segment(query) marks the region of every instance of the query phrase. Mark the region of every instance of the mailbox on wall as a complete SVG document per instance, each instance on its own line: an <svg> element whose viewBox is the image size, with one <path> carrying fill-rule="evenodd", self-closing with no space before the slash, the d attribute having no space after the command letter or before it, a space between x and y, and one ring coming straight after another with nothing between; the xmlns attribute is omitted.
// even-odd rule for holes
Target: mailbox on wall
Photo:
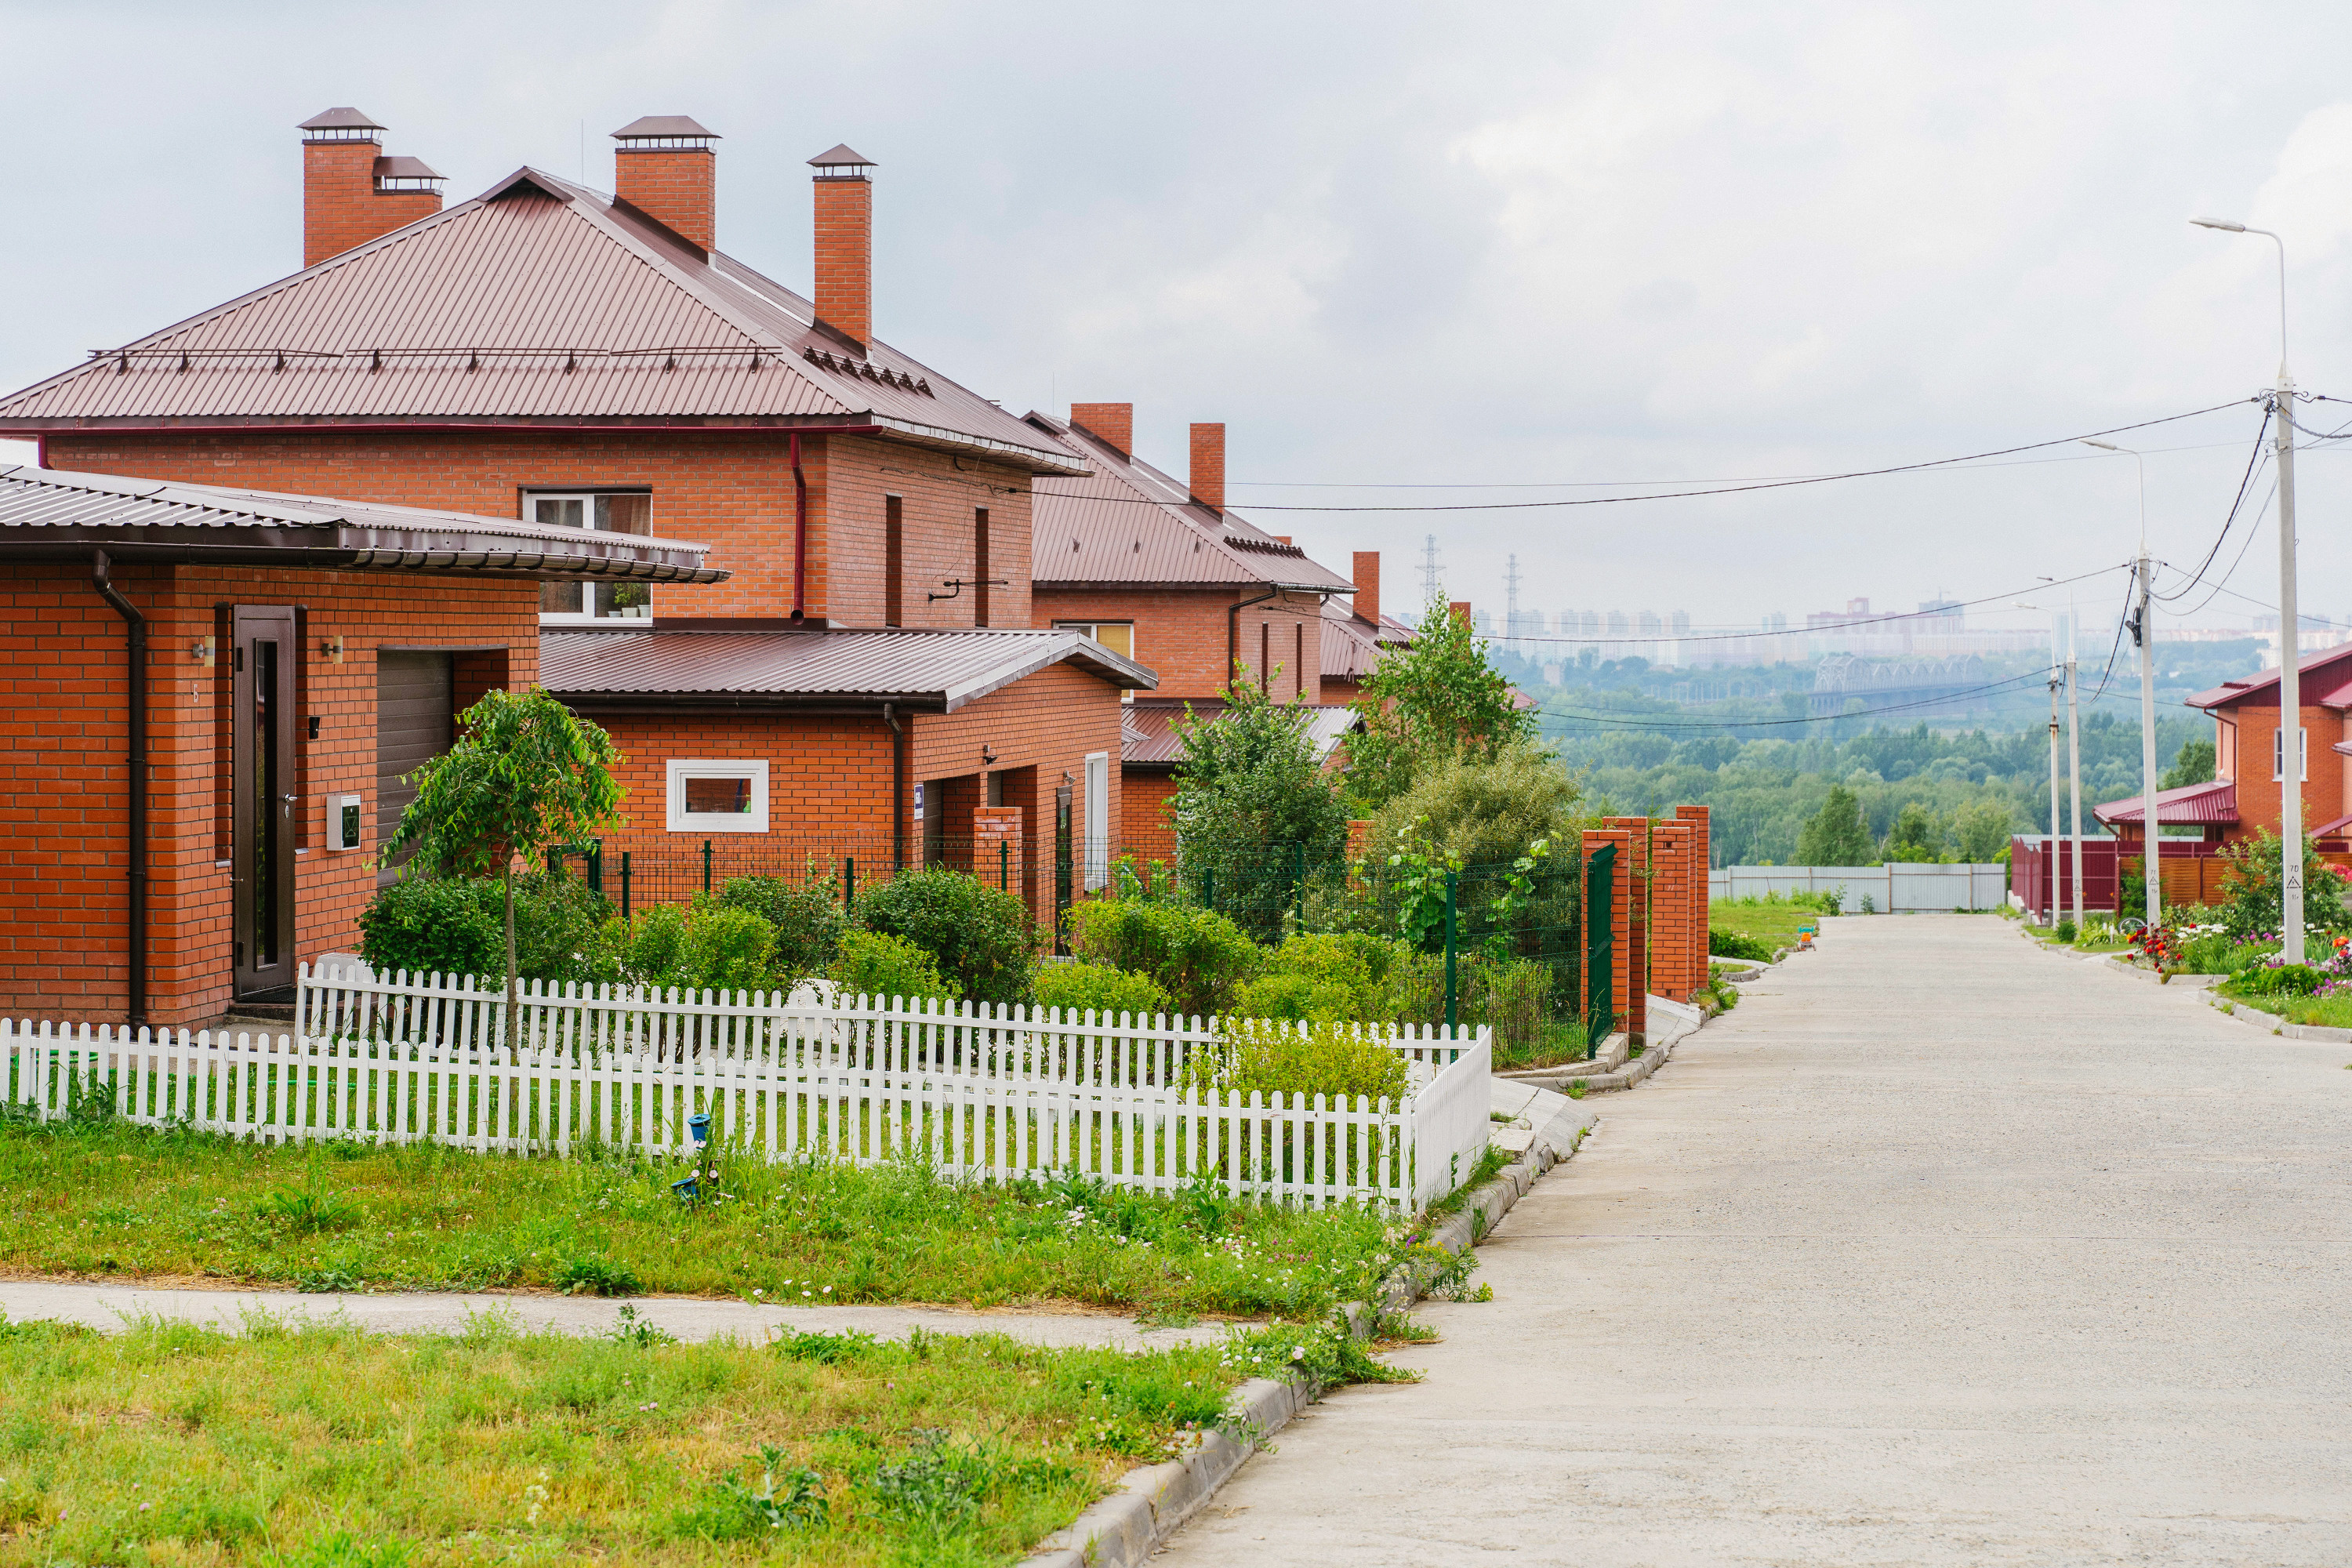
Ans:
<svg viewBox="0 0 2352 1568"><path fill-rule="evenodd" d="M362 847L362 795L355 794L341 794L325 796L326 816L325 840L330 850L355 850Z"/></svg>

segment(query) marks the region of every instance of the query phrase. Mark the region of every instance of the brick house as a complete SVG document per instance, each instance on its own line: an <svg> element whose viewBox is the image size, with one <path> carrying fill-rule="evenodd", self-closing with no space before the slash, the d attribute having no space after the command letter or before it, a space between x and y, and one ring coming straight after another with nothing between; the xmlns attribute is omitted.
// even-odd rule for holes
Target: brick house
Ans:
<svg viewBox="0 0 2352 1568"><path fill-rule="evenodd" d="M1033 598L1038 621L1086 634L1119 655L1148 664L1159 679L1152 695L1130 700L1122 761L1126 808L1120 823L1122 847L1144 859L1171 859L1175 842L1164 812L1181 748L1175 730L1187 710L1209 717L1222 709L1233 680L1246 679L1269 695L1314 709L1313 731L1327 756L1355 719L1344 704L1328 703L1323 688L1327 603L1357 584L1313 561L1287 538L1268 534L1224 504L1224 426L1192 425L1190 476L1183 483L1133 455L1133 404L1076 404L1066 421L1033 411L1026 422L1091 470L1081 477L1043 476L1036 481Z"/></svg>
<svg viewBox="0 0 2352 1568"><path fill-rule="evenodd" d="M595 712L630 759L628 823L606 849L676 858L710 842L742 864L789 865L845 837L902 864L917 853L1067 824L1098 884L1120 807L1117 742L1123 696L1153 684L1148 670L1077 633L1032 629L1031 483L1086 477L1084 455L875 337L871 260L873 164L845 146L814 158L814 298L796 294L716 248L716 136L686 116L646 117L615 133L615 195L526 167L445 211L429 168L383 155L376 122L345 108L305 124L305 268L0 400L0 431L39 438L45 465L524 519L595 537L679 536L707 542L715 578L691 586L641 580L548 582L539 601L540 676L556 694Z"/></svg>
<svg viewBox="0 0 2352 1568"><path fill-rule="evenodd" d="M1338 596L1324 601L1322 637L1322 694L1326 703L1352 703L1360 700L1365 687L1384 652L1410 645L1414 637L1411 626L1384 614L1381 595L1381 563L1379 552L1359 552L1352 558L1354 592L1344 604Z"/></svg>
<svg viewBox="0 0 2352 1568"><path fill-rule="evenodd" d="M490 688L530 685L539 659L538 607L546 587L715 581L700 545L499 519L199 485L16 467L0 470L0 590L12 608L6 816L0 819L0 892L14 913L0 938L0 1005L21 1016L184 1025L289 991L297 963L356 942L355 918L381 882L373 850L413 795L398 779L451 742L453 715Z"/></svg>
<svg viewBox="0 0 2352 1568"><path fill-rule="evenodd" d="M2188 706L2210 712L2215 722L2216 776L2213 781L2158 793L2158 816L2166 826L2196 826L2198 837L2168 834L2164 847L2166 896L2207 902L2219 894L2218 876L2213 866L2173 866L2174 859L2204 861L2224 845L2264 828L2275 833L2281 822L2285 763L2278 675L2231 681L2188 699ZM2308 656L2300 665L2304 822L2324 858L2339 865L2352 862L2352 644ZM2133 863L2142 858L2146 813L2139 796L2098 805L2093 814L2117 835L2117 853Z"/></svg>

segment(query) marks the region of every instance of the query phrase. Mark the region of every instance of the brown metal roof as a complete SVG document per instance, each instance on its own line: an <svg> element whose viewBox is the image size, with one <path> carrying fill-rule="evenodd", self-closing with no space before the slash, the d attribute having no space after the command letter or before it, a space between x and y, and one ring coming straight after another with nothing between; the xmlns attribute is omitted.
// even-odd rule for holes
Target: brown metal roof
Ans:
<svg viewBox="0 0 2352 1568"><path fill-rule="evenodd" d="M0 470L0 556L54 555L98 547L140 556L180 558L226 552L244 557L292 553L308 564L377 569L478 572L552 578L605 577L649 581L708 583L726 580L730 573L704 566L707 546L640 535L552 527L509 519L214 486L13 466Z"/></svg>
<svg viewBox="0 0 2352 1568"><path fill-rule="evenodd" d="M2352 687L2346 680L2352 668L2352 643L2305 656L2298 666L2303 701L2330 707L2352 706ZM2245 704L2275 709L2279 704L2279 670L2270 670L2252 679L2227 681L2221 687L2187 698L2185 706L2207 710L2225 710ZM2314 676L2322 676L2316 689L2326 694L2315 697Z"/></svg>
<svg viewBox="0 0 2352 1568"><path fill-rule="evenodd" d="M1225 711L1226 702L1220 699L1180 700L1139 699L1129 704L1123 716L1122 765L1149 770L1171 767L1182 761L1185 753L1182 727L1189 722L1212 721ZM1297 710L1307 716L1308 733L1318 762L1327 759L1345 736L1361 727L1361 715L1350 705L1300 705Z"/></svg>
<svg viewBox="0 0 2352 1568"><path fill-rule="evenodd" d="M488 192L0 400L0 429L52 431L94 426L462 424L862 426L919 444L994 456L1035 472L1082 473L1083 461L1033 426L880 342L861 357L813 322L809 301L727 256L700 252L604 196L527 168Z"/></svg>
<svg viewBox="0 0 2352 1568"><path fill-rule="evenodd" d="M615 140L630 140L646 138L706 138L711 140L723 139L688 116L669 115L666 116L643 116L611 134Z"/></svg>
<svg viewBox="0 0 2352 1568"><path fill-rule="evenodd" d="M375 178L446 179L437 172L433 170L421 160L408 156L378 156L373 162L373 173Z"/></svg>
<svg viewBox="0 0 2352 1568"><path fill-rule="evenodd" d="M950 711L1050 665L1072 661L1121 689L1149 689L1157 683L1153 674L1078 633L1028 629L757 631L664 628L646 631L545 631L541 640L541 680L567 701L624 706L657 699L666 706L702 700L733 705L899 704Z"/></svg>
<svg viewBox="0 0 2352 1568"><path fill-rule="evenodd" d="M2234 781L2217 781L2158 791L2156 796L2160 820L2166 825L2228 825L2239 822ZM2094 816L2101 824L2142 823L2146 816L2141 795L2095 805Z"/></svg>
<svg viewBox="0 0 2352 1568"><path fill-rule="evenodd" d="M849 166L876 167L874 161L866 158L842 143L807 161L810 166L826 168Z"/></svg>
<svg viewBox="0 0 2352 1568"><path fill-rule="evenodd" d="M1360 681L1369 678L1385 649L1410 645L1414 636L1412 629L1384 615L1377 626L1358 616L1350 605L1335 598L1324 602L1322 630L1322 674L1328 679Z"/></svg>
<svg viewBox="0 0 2352 1568"><path fill-rule="evenodd" d="M323 111L299 124L298 129L308 131L352 129L386 129L361 111L350 107L335 107Z"/></svg>
<svg viewBox="0 0 2352 1568"><path fill-rule="evenodd" d="M1041 479L1033 483L1033 579L1039 584L1277 586L1320 592L1352 591L1352 581L1315 563L1295 545L1284 544L1229 509L1222 512L1192 500L1188 487L1066 421L1032 412L1027 422L1076 453L1093 471L1081 477Z"/></svg>

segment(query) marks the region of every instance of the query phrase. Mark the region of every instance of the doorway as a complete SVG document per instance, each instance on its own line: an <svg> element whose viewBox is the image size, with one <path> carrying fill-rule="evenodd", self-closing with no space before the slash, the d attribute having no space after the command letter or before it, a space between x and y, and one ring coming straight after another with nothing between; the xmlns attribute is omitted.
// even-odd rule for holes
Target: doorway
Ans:
<svg viewBox="0 0 2352 1568"><path fill-rule="evenodd" d="M295 976L295 852L297 837L296 736L299 677L302 655L295 607L237 605L231 612L232 708L231 731L234 945L233 988L239 1000L291 1000Z"/></svg>

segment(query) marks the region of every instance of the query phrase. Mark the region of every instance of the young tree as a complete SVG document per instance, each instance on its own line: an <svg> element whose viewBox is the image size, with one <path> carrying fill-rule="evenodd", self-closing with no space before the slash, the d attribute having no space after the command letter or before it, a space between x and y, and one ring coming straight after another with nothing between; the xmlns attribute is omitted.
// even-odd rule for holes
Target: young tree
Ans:
<svg viewBox="0 0 2352 1568"><path fill-rule="evenodd" d="M1843 784L1833 786L1820 811L1805 824L1799 835L1796 863L1811 866L1862 866L1875 859L1875 845L1855 794Z"/></svg>
<svg viewBox="0 0 2352 1568"><path fill-rule="evenodd" d="M2215 742L2210 738L2190 740L2182 745L2172 764L2158 778L2158 789L2167 790L2212 781L2216 777L2217 757Z"/></svg>
<svg viewBox="0 0 2352 1568"><path fill-rule="evenodd" d="M1350 790L1368 805L1377 808L1412 787L1416 773L1434 760L1457 754L1477 762L1490 762L1514 742L1535 738L1536 716L1519 707L1508 683L1487 660L1486 645L1465 618L1454 616L1442 598L1433 598L1425 609L1412 644L1384 654L1357 704L1366 729L1349 742Z"/></svg>
<svg viewBox="0 0 2352 1568"><path fill-rule="evenodd" d="M1937 862L1942 858L1943 834L1934 817L1925 806L1916 802L1903 806L1888 837L1885 850L1885 859L1895 862Z"/></svg>
<svg viewBox="0 0 2352 1568"><path fill-rule="evenodd" d="M380 857L385 865L413 849L406 874L502 875L505 885L507 1039L516 1037L517 1002L514 871L516 861L543 860L546 848L586 837L615 821L622 791L610 771L621 756L604 730L575 715L542 689L523 695L495 689L459 716L463 737L448 751L410 774L418 790Z"/></svg>
<svg viewBox="0 0 2352 1568"><path fill-rule="evenodd" d="M1191 876L1223 868L1221 906L1273 919L1296 892L1297 863L1318 868L1338 860L1345 852L1348 816L1337 784L1316 757L1306 710L1237 682L1225 710L1211 721L1189 718L1180 728L1186 755L1177 770L1177 791L1170 804L1181 862Z"/></svg>
<svg viewBox="0 0 2352 1568"><path fill-rule="evenodd" d="M1979 800L1961 807L1955 819L1954 833L1962 862L1983 864L1995 861L2008 843L2011 831L2011 812L2004 802L1990 798Z"/></svg>

